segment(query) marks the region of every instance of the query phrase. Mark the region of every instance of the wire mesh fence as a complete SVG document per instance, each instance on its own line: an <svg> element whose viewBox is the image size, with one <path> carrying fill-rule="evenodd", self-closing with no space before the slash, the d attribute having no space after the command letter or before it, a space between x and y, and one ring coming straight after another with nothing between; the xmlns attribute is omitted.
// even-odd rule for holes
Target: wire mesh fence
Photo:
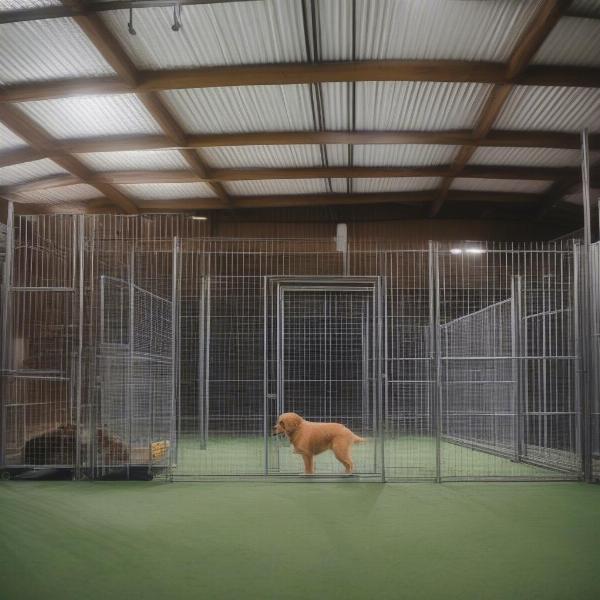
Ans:
<svg viewBox="0 0 600 600"><path fill-rule="evenodd" d="M271 435L278 414L291 410L312 421L342 423L367 441L354 447L355 480L577 479L583 475L583 432L578 245L571 240L539 244L454 243L402 244L329 238L283 239L209 238L204 224L183 215L127 216L16 216L7 234L7 276L2 293L5 328L2 376L2 468L11 474L48 468L63 469L77 477L164 475L173 478L294 478L302 472L302 462L285 439ZM316 458L317 477L338 477L345 471L329 452ZM592 411L596 461L598 457L598 400Z"/></svg>

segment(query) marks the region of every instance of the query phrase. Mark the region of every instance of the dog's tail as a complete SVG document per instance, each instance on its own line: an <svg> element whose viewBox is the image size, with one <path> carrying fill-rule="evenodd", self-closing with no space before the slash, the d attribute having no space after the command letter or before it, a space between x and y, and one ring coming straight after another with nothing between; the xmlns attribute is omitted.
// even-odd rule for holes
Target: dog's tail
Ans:
<svg viewBox="0 0 600 600"><path fill-rule="evenodd" d="M352 438L353 443L362 443L367 442L367 439L356 435L355 433L353 438L353 440Z"/></svg>

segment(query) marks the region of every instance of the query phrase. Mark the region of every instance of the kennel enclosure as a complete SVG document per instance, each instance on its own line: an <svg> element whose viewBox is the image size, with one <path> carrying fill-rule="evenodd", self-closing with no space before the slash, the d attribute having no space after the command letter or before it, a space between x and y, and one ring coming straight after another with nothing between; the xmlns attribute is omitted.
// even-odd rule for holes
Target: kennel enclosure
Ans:
<svg viewBox="0 0 600 600"><path fill-rule="evenodd" d="M303 463L286 441L271 434L279 413L292 410L311 420L342 422L368 441L354 447L355 480L419 481L583 479L586 455L598 470L598 401L594 401L592 420L585 414L581 298L582 246L574 240L529 244L445 242L405 245L356 237L279 239L210 238L204 224L183 215L11 215L8 226L3 298L2 430L1 459L3 472L11 476L37 471L62 470L77 478L162 476L173 480L244 479L296 480ZM316 479L338 479L344 471L329 452L316 457ZM597 273L597 246L591 257ZM597 357L597 335L591 345Z"/></svg>

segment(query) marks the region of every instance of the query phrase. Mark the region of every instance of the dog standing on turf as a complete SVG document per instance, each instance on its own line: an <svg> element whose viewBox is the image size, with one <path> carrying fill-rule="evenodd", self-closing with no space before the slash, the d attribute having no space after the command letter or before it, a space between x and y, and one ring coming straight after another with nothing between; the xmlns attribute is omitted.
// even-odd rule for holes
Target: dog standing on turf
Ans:
<svg viewBox="0 0 600 600"><path fill-rule="evenodd" d="M338 423L316 423L307 421L295 413L284 413L278 417L277 423L274 428L275 433L279 434L284 433L294 448L294 453L299 454L303 457L306 475L314 474L314 456L328 450L332 450L337 459L345 468L346 474L351 474L354 467L351 455L351 450L354 443L364 442L365 440L355 434L348 428Z"/></svg>

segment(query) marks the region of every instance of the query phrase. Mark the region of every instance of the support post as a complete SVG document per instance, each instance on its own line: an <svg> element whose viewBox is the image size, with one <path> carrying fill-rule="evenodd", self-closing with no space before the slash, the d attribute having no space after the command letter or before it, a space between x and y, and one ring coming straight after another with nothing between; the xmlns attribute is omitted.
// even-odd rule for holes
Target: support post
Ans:
<svg viewBox="0 0 600 600"><path fill-rule="evenodd" d="M440 293L439 270L439 243L430 241L429 246L429 284L430 306L430 337L431 379L432 383L431 392L430 413L431 425L435 438L435 481L439 483L442 481L441 470L441 406L442 400L441 387L440 324Z"/></svg>
<svg viewBox="0 0 600 600"><path fill-rule="evenodd" d="M512 353L512 366L513 388L512 394L513 410L513 430L514 460L519 463L523 455L524 433L523 415L524 391L524 374L523 361L526 360L523 356L524 352L521 336L522 311L522 277L518 275L512 277L511 288L511 306L512 310L511 321Z"/></svg>
<svg viewBox="0 0 600 600"><path fill-rule="evenodd" d="M179 264L178 257L180 245L178 236L173 238L172 259L172 287L171 326L172 330L171 341L171 396L170 443L168 465L169 481L173 482L173 465L174 467L173 455L177 448L177 437L179 432L177 425L179 416L181 411L177 410L178 388L177 365L178 365L177 354L178 341L179 337L178 306L178 284L179 272L178 273Z"/></svg>
<svg viewBox="0 0 600 600"><path fill-rule="evenodd" d="M580 304L581 308L580 319L581 332L580 336L583 383L582 389L581 406L583 431L582 436L583 473L585 481L589 482L593 481L592 464L592 437L591 416L592 364L590 339L591 283L592 272L591 267L591 197L589 167L589 149L588 130L583 130L581 137L581 156L584 226L584 241L582 252L581 286L582 290Z"/></svg>
<svg viewBox="0 0 600 600"><path fill-rule="evenodd" d="M5 408L8 392L8 379L12 364L10 355L11 349L10 337L12 319L8 319L11 314L11 296L13 252L14 242L14 203L9 201L7 210L6 246L2 292L2 322L0 326L2 331L0 383L0 467L5 464L6 424Z"/></svg>
<svg viewBox="0 0 600 600"><path fill-rule="evenodd" d="M78 271L77 301L78 311L78 339L76 371L76 441L75 464L75 479L81 479L81 464L82 460L81 451L82 446L81 415L83 388L83 339L84 317L84 277L85 247L84 240L85 228L84 215L80 215L76 217L77 221L76 236L77 234L77 248L79 270ZM92 431L89 435L93 435Z"/></svg>

